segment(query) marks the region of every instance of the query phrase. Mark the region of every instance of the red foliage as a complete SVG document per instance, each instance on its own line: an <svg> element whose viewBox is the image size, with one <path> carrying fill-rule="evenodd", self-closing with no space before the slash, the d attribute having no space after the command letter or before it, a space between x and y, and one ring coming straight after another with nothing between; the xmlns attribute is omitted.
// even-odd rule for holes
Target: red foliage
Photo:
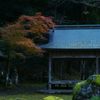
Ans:
<svg viewBox="0 0 100 100"><path fill-rule="evenodd" d="M55 24L52 22L52 18L50 17L45 17L41 15L43 13L39 12L34 15L36 16L31 16L23 15L19 17L18 21L10 25L5 26L3 30L2 31L2 37L7 44L11 45L12 49L18 48L19 47L25 50L26 50L27 55L28 54L30 54L33 55L31 54L41 53L44 51L39 48L35 46L37 45L34 44L34 39L38 37L39 38L44 38L41 33L49 33L50 28L54 28ZM28 33L35 34L36 34L36 37L34 37L31 39L26 37Z"/></svg>

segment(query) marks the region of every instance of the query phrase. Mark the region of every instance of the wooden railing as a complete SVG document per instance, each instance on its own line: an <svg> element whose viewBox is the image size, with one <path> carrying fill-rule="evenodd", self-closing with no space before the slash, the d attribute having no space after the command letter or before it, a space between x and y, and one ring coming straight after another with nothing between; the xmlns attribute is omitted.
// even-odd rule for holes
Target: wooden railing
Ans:
<svg viewBox="0 0 100 100"><path fill-rule="evenodd" d="M59 88L57 89L62 89L61 85L65 84L67 86L62 88L64 89L67 89L69 84L72 86L72 89L76 83L84 81L85 80L55 80L50 82L49 81L47 88L50 89ZM58 87L55 86L58 85Z"/></svg>
<svg viewBox="0 0 100 100"><path fill-rule="evenodd" d="M50 84L75 84L79 82L83 81L85 80L58 80L56 81L52 81L48 83Z"/></svg>

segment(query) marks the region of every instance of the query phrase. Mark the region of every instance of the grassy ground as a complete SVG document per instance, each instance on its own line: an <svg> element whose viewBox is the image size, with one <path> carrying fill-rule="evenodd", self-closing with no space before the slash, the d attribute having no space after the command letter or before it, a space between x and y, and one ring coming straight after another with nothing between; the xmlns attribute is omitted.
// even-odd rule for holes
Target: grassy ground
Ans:
<svg viewBox="0 0 100 100"><path fill-rule="evenodd" d="M36 87L34 86L38 87L36 86L40 87L44 87L48 84L46 83L32 83L34 84L30 83L22 83L18 85L28 86L31 86Z"/></svg>
<svg viewBox="0 0 100 100"><path fill-rule="evenodd" d="M26 93L22 94L18 94L10 95L0 96L0 100L43 100L44 97L51 96L56 96L61 98L65 100L72 100L72 94L52 94L38 93L33 93L27 94L29 93ZM20 86L29 87L29 86L34 87L45 87L46 85L46 83L41 83L43 84L39 83L32 83L28 84L30 83L27 83L23 84L19 84L19 86L15 88L14 86L14 89L18 88L19 90ZM3 88L5 87L1 87L5 90L3 90L4 91L6 90ZM0 89L1 91L2 89L0 87Z"/></svg>
<svg viewBox="0 0 100 100"><path fill-rule="evenodd" d="M65 100L72 100L72 95L62 94L45 94L37 93L33 93L31 94L22 94L10 95L4 96L0 96L0 100L43 100L44 97L51 96L56 96L61 98Z"/></svg>

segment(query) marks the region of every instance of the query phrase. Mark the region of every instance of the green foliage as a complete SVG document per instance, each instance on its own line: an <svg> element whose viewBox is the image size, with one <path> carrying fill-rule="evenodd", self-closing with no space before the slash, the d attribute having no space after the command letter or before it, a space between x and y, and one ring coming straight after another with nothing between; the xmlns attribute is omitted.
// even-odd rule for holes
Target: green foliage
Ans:
<svg viewBox="0 0 100 100"><path fill-rule="evenodd" d="M47 9L44 8L48 8L48 5L50 0L44 0L42 3L41 0L3 0L1 1L0 2L0 26L5 26L3 25L11 23L16 20L17 20L19 16L24 14L27 15L33 15L35 13L40 11L45 13L46 11L47 13Z"/></svg>
<svg viewBox="0 0 100 100"><path fill-rule="evenodd" d="M64 99L54 96L50 96L43 98L43 100L62 100Z"/></svg>
<svg viewBox="0 0 100 100"><path fill-rule="evenodd" d="M89 21L87 24L99 24L100 22L100 17L99 19L100 13L99 14L100 8L96 7L100 5L96 5L99 4L100 4L99 2L94 2L92 5L90 2L92 0L89 0L89 2L90 3L86 3L87 10L85 12L84 10L84 6L86 6L78 2L80 2L85 1L83 0L74 0L74 2L72 2L73 0L43 0L43 2L40 1L42 0L1 0L0 3L0 26L5 26L3 25L8 24L14 21L15 20L17 20L19 16L24 14L25 15L31 15L31 16L37 12L44 12L42 13L46 16L53 16L55 20L55 16L56 16L58 24L83 24L83 20L81 19L85 19L82 17L87 17L82 15L89 15L87 16ZM59 2L59 8L58 6L56 10L55 8L57 7L55 7ZM85 0L86 2L88 1L86 0ZM63 2L65 3L62 3ZM78 3L75 3L76 2ZM90 5L92 6L89 6ZM96 9L98 10L95 10Z"/></svg>
<svg viewBox="0 0 100 100"><path fill-rule="evenodd" d="M100 6L99 7L100 3L99 0L73 0L73 2L78 3L83 3L83 4L91 7L95 7L99 8Z"/></svg>
<svg viewBox="0 0 100 100"><path fill-rule="evenodd" d="M91 100L100 100L100 97L95 96L90 99Z"/></svg>

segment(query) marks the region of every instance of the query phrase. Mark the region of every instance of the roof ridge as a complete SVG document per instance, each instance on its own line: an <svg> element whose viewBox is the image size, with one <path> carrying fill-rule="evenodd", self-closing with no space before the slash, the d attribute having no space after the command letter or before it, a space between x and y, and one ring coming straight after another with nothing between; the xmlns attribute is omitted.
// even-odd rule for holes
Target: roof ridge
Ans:
<svg viewBox="0 0 100 100"><path fill-rule="evenodd" d="M57 29L64 28L68 29L66 28L83 28L81 29L88 28L97 28L95 29L100 28L100 24L95 25L97 24L92 24L90 25L56 25L55 28Z"/></svg>

